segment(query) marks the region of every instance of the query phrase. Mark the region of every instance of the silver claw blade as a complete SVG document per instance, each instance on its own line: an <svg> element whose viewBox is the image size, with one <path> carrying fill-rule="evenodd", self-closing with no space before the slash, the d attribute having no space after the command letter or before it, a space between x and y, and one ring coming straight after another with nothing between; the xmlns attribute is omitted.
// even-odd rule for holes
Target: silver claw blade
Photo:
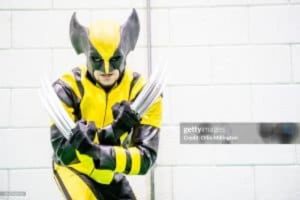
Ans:
<svg viewBox="0 0 300 200"><path fill-rule="evenodd" d="M63 107L61 102L57 95L56 94L53 87L51 85L48 79L45 79L45 83L46 89L48 96L51 101L49 102L53 102L54 106L54 108L57 108L58 113L60 113L62 117L65 121L68 128L71 129L75 127L75 124L70 118Z"/></svg>
<svg viewBox="0 0 300 200"><path fill-rule="evenodd" d="M158 70L155 70L152 75L151 75L149 80L134 102L133 102L131 106L133 108L131 109L137 110L139 106L140 107L142 103L145 99L145 95L146 97L148 93L151 92L151 87L152 89L159 78L159 75Z"/></svg>
<svg viewBox="0 0 300 200"><path fill-rule="evenodd" d="M162 92L162 91L165 86L166 82L166 68L167 63L166 63L161 67L157 68L151 76L148 82L142 91L136 99L131 106L131 108L137 112L140 116L142 116L154 101L159 97Z"/></svg>
<svg viewBox="0 0 300 200"><path fill-rule="evenodd" d="M66 138L70 137L69 136L69 135L68 131L63 123L62 123L60 118L56 116L58 115L57 114L53 112L53 110L47 101L47 99L44 95L44 93L43 95L41 90L40 92L40 97L43 104L49 115L54 122L57 127L64 136Z"/></svg>
<svg viewBox="0 0 300 200"><path fill-rule="evenodd" d="M64 136L64 137L68 139L70 138L72 133L71 130L75 125L75 124L69 117L63 107L54 90L49 81L46 78L40 82L43 84L41 84L40 95L42 102L48 113L58 128Z"/></svg>
<svg viewBox="0 0 300 200"><path fill-rule="evenodd" d="M137 112L141 114L140 115L144 114L146 111L155 101L161 94L166 82L164 76L162 76L156 84L155 86L149 94L150 95L146 96L145 100L139 108Z"/></svg>

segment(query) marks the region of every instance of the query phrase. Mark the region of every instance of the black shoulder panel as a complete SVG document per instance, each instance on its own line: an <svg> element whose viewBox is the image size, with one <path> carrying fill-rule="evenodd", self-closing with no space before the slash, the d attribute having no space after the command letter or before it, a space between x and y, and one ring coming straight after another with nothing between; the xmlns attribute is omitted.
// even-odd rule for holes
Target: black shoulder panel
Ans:
<svg viewBox="0 0 300 200"><path fill-rule="evenodd" d="M53 87L56 93L60 100L64 103L69 107L71 107L74 109L74 113L76 120L81 118L80 105L80 99L76 96L75 92L71 89L69 85L68 85L63 81L59 79L53 83Z"/></svg>
<svg viewBox="0 0 300 200"><path fill-rule="evenodd" d="M133 78L130 84L129 96L130 98L132 90L137 82L141 76L139 73L135 72L133 72Z"/></svg>
<svg viewBox="0 0 300 200"><path fill-rule="evenodd" d="M81 81L81 69L79 67L75 67L77 68L72 69L72 72L75 78L77 86L79 90L81 97L82 98L84 94L84 88Z"/></svg>

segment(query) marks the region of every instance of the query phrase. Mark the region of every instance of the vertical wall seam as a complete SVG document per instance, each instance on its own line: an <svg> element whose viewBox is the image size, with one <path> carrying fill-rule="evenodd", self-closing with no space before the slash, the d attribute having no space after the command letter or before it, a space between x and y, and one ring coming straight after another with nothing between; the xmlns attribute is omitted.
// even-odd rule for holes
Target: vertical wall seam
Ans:
<svg viewBox="0 0 300 200"><path fill-rule="evenodd" d="M247 29L248 33L248 46L250 43L250 11L251 7L249 6L247 6L247 22L248 26L247 27L248 31Z"/></svg>
<svg viewBox="0 0 300 200"><path fill-rule="evenodd" d="M9 193L11 189L10 178L10 169L7 169L7 185L8 183L7 189ZM9 197L6 198L9 199Z"/></svg>
<svg viewBox="0 0 300 200"><path fill-rule="evenodd" d="M292 83L292 84L296 82L295 77L294 70L293 55L293 45L291 44L287 45L289 46L289 51L290 57L289 55L290 63L290 73L291 71L290 78L290 83Z"/></svg>
<svg viewBox="0 0 300 200"><path fill-rule="evenodd" d="M254 196L254 200L257 200L256 185L256 166L254 165L252 166L253 170L253 184Z"/></svg>
<svg viewBox="0 0 300 200"><path fill-rule="evenodd" d="M146 46L147 50L147 76L150 77L150 75L152 72L152 49L151 30L151 2L150 0L146 0L146 20L147 44ZM154 177L154 173L155 167L151 170L150 175L150 198L151 200L155 200L155 190Z"/></svg>
<svg viewBox="0 0 300 200"><path fill-rule="evenodd" d="M149 77L152 71L152 48L151 31L151 0L146 0L146 16L147 38L147 68L148 74L147 72L148 77Z"/></svg>
<svg viewBox="0 0 300 200"><path fill-rule="evenodd" d="M290 83L295 83L296 81L294 72L293 55L293 42L290 37L289 40L289 42L288 47L289 45L290 63L290 68L291 72L290 77ZM288 20L290 23L291 17L290 13L291 7L291 0L289 0L288 3ZM291 28L290 24L289 23L288 29L289 29L288 33L290 34Z"/></svg>
<svg viewBox="0 0 300 200"><path fill-rule="evenodd" d="M294 147L295 153L294 158L295 156L295 160L294 165L298 166L296 165L298 165L298 161L297 150L297 144L295 144Z"/></svg>
<svg viewBox="0 0 300 200"><path fill-rule="evenodd" d="M172 191L171 196L172 200L174 199L174 169L175 165L174 168L172 165L170 169L171 171L171 193Z"/></svg>
<svg viewBox="0 0 300 200"><path fill-rule="evenodd" d="M253 89L254 91L253 87L252 80L249 87L250 93L250 118L253 123L254 121L254 98Z"/></svg>
<svg viewBox="0 0 300 200"><path fill-rule="evenodd" d="M10 128L11 128L13 123L12 122L13 119L12 118L13 114L12 116L13 106L13 88L10 88L9 91L9 96L10 94L9 99L9 110L8 119L9 117L7 127Z"/></svg>
<svg viewBox="0 0 300 200"><path fill-rule="evenodd" d="M13 23L13 17L11 9L10 11L10 48L12 48L12 46L13 38L12 40L13 34L13 27L12 29Z"/></svg>

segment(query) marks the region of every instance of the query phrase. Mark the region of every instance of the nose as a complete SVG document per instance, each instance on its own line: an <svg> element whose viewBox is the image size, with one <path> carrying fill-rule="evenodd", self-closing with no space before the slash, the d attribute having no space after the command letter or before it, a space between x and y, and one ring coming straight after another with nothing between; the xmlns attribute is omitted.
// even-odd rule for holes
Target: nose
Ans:
<svg viewBox="0 0 300 200"><path fill-rule="evenodd" d="M104 69L106 74L110 73L109 72L109 61L105 60L104 63Z"/></svg>

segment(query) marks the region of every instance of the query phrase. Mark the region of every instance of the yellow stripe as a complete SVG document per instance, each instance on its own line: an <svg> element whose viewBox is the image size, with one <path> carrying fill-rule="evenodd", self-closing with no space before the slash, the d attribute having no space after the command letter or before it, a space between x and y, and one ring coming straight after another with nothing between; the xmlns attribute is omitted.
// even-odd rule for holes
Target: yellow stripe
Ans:
<svg viewBox="0 0 300 200"><path fill-rule="evenodd" d="M116 167L115 171L118 172L124 172L126 167L126 153L124 149L124 148L116 146L113 148L115 149L116 157Z"/></svg>
<svg viewBox="0 0 300 200"><path fill-rule="evenodd" d="M140 170L141 162L141 158L140 151L135 147L133 147L128 149L130 153L131 157L132 166L131 167L131 172L130 170L129 174L138 174Z"/></svg>
<svg viewBox="0 0 300 200"><path fill-rule="evenodd" d="M146 80L141 76L140 77L137 81L132 89L130 97L131 102L133 99L134 99L144 86L146 84Z"/></svg>
<svg viewBox="0 0 300 200"><path fill-rule="evenodd" d="M97 182L103 184L107 185L111 183L113 179L114 175L114 171L110 170L95 169L90 175L91 178Z"/></svg>
<svg viewBox="0 0 300 200"><path fill-rule="evenodd" d="M124 132L126 133L123 133L120 137L121 144L123 144L123 143L127 137L128 136L128 132Z"/></svg>
<svg viewBox="0 0 300 200"><path fill-rule="evenodd" d="M155 127L160 128L161 126L162 121L163 105L163 101L162 97L158 97L155 101L146 111L143 115L142 117L141 124L154 126Z"/></svg>
<svg viewBox="0 0 300 200"><path fill-rule="evenodd" d="M109 61L105 60L104 61L104 65L105 73L109 73Z"/></svg>
<svg viewBox="0 0 300 200"><path fill-rule="evenodd" d="M97 200L96 196L94 194L86 183L76 174L66 167L56 165L55 168L55 169L62 181L65 187L72 199L73 200L83 200L81 199L88 200Z"/></svg>
<svg viewBox="0 0 300 200"><path fill-rule="evenodd" d="M64 74L59 78L64 82L71 88L72 88L72 89L78 98L81 98L80 92L77 85L74 75L70 72L68 72Z"/></svg>

